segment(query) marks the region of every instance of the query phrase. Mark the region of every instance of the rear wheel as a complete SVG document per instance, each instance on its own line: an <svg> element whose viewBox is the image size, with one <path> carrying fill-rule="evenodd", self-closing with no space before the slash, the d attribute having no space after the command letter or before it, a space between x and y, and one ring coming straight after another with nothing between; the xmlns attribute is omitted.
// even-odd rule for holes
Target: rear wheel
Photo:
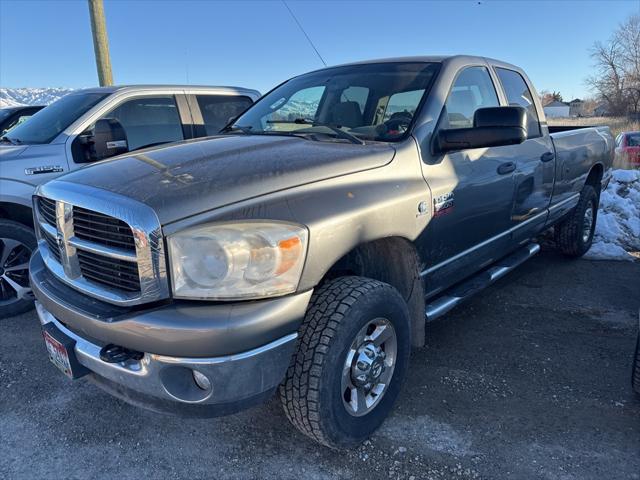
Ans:
<svg viewBox="0 0 640 480"><path fill-rule="evenodd" d="M299 333L297 348L280 391L281 400L288 418L302 433L327 446L335 448L354 446L364 440L377 429L388 415L398 395L407 369L410 351L410 325L407 305L399 293L390 285L363 277L344 277L327 282L315 292Z"/></svg>
<svg viewBox="0 0 640 480"><path fill-rule="evenodd" d="M558 224L555 228L555 235L556 245L563 254L570 257L580 257L588 251L592 244L597 218L597 212L599 201L599 194L593 186L586 184L581 193L578 204L568 217Z"/></svg>
<svg viewBox="0 0 640 480"><path fill-rule="evenodd" d="M29 283L28 266L30 257L37 244L34 232L22 224L8 220L0 220L0 319L26 312L33 307L33 295Z"/></svg>

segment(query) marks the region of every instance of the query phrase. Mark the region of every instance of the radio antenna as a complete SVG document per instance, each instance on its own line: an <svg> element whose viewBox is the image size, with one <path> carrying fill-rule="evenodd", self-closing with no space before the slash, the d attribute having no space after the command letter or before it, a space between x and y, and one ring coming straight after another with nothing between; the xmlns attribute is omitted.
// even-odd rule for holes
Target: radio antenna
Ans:
<svg viewBox="0 0 640 480"><path fill-rule="evenodd" d="M306 38L312 48L325 67L328 66L324 59L321 55L311 39L304 29L303 27L285 0L282 0L282 2L295 22Z"/></svg>

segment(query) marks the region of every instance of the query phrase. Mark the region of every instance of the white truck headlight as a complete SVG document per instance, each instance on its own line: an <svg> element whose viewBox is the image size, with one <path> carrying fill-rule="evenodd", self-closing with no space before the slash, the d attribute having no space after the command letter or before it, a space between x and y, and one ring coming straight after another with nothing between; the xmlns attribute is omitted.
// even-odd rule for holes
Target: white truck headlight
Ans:
<svg viewBox="0 0 640 480"><path fill-rule="evenodd" d="M308 234L307 229L299 225L271 222L245 222L241 223L216 224L194 227L169 236L167 240L174 297L188 299L208 299L223 300L261 298L286 294L296 290L302 271L306 254Z"/></svg>

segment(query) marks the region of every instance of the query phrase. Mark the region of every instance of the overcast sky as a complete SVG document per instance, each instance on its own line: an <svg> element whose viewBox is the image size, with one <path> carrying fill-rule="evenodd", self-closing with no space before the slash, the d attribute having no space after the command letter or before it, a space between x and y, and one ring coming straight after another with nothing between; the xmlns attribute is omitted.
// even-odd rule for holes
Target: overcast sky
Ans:
<svg viewBox="0 0 640 480"><path fill-rule="evenodd" d="M591 62L588 50L595 40L606 40L618 24L633 13L640 13L640 0L604 1L396 1L289 1L289 5L329 65L366 59L408 55L465 53L493 57L519 65L529 73L538 90L559 90L566 100L587 95L584 79L590 72ZM140 83L181 83L244 86L266 91L287 78L323 66L281 1L150 1L104 0L115 83L119 84ZM97 85L97 80L86 0L44 1L0 0L0 87L83 87Z"/></svg>

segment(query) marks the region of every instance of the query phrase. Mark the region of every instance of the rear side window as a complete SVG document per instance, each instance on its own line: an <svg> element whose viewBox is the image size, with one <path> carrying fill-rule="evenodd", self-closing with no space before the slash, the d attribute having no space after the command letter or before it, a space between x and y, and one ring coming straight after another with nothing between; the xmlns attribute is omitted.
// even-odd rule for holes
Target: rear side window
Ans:
<svg viewBox="0 0 640 480"><path fill-rule="evenodd" d="M488 71L485 67L468 67L461 72L456 79L445 104L446 114L443 120L449 123L443 126L443 128L468 128L473 126L473 118L476 110L480 108L493 107L499 106L496 91Z"/></svg>
<svg viewBox="0 0 640 480"><path fill-rule="evenodd" d="M249 97L243 96L217 95L195 95L203 118L206 135L216 135L232 119L244 112L253 102Z"/></svg>
<svg viewBox="0 0 640 480"><path fill-rule="evenodd" d="M527 111L527 124L528 138L532 138L539 137L541 134L538 117L532 95L526 83L521 75L517 72L511 70L500 68L495 68L506 95L509 105L524 107Z"/></svg>
<svg viewBox="0 0 640 480"><path fill-rule="evenodd" d="M118 120L124 129L127 136L129 151L153 145L177 141L184 139L181 121L173 95L152 97L141 97L126 101L107 114L102 118L113 118Z"/></svg>

